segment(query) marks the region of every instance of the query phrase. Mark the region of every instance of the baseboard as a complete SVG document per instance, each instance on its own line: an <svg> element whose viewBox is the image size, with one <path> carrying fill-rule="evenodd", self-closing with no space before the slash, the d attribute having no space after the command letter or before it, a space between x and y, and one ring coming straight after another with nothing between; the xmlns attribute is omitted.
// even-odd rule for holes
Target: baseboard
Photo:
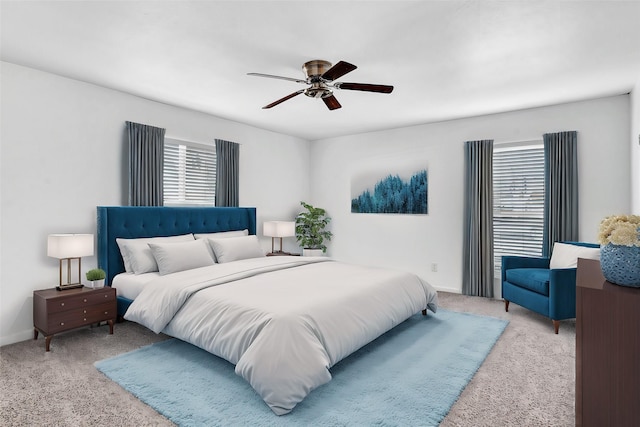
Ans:
<svg viewBox="0 0 640 427"><path fill-rule="evenodd" d="M452 288L437 286L433 286L434 289L439 292L444 292L462 295L462 293L461 289L456 288ZM493 299L499 300L503 300L503 299L501 295L501 289L497 289L497 291L494 287L494 295Z"/></svg>
<svg viewBox="0 0 640 427"><path fill-rule="evenodd" d="M7 336L0 337L0 347L31 339L33 339L33 329L27 329L29 330L22 331L18 333Z"/></svg>
<svg viewBox="0 0 640 427"><path fill-rule="evenodd" d="M435 290L441 292L446 292L450 293L461 294L462 293L461 289L457 288L444 287L440 286L434 286L432 285Z"/></svg>

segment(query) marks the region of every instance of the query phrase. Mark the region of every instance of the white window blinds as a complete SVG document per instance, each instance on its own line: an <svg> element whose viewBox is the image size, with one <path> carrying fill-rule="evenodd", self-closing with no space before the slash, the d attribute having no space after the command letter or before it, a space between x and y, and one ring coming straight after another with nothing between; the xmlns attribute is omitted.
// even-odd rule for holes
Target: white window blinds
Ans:
<svg viewBox="0 0 640 427"><path fill-rule="evenodd" d="M502 255L541 256L542 252L544 197L544 149L542 140L512 145L494 146L493 169L493 184L494 198L493 202L494 254L494 263L496 271L500 272Z"/></svg>
<svg viewBox="0 0 640 427"><path fill-rule="evenodd" d="M207 145L165 138L163 179L164 183L164 206L215 206L216 167L216 155L215 144Z"/></svg>

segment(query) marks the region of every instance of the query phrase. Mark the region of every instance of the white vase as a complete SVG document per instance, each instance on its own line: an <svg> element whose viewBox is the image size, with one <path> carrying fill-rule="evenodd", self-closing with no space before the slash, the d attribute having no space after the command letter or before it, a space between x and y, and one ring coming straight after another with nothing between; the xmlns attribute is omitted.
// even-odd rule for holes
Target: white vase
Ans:
<svg viewBox="0 0 640 427"><path fill-rule="evenodd" d="M303 248L303 256L323 256L323 252L322 249L309 249Z"/></svg>
<svg viewBox="0 0 640 427"><path fill-rule="evenodd" d="M89 286L87 287L96 288L100 288L104 287L105 281L105 279L99 279L101 280L88 281Z"/></svg>

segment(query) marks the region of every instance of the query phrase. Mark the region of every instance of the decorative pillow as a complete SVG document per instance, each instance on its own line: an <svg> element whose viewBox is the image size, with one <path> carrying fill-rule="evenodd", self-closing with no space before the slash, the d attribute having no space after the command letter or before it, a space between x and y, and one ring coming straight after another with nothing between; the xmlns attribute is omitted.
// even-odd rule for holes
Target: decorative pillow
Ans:
<svg viewBox="0 0 640 427"><path fill-rule="evenodd" d="M200 233L194 234L195 239L204 239L215 238L213 239L224 238L237 237L248 236L248 228L243 230L229 231L224 232L206 233ZM210 245L207 245L209 251L212 258L216 261L216 257Z"/></svg>
<svg viewBox="0 0 640 427"><path fill-rule="evenodd" d="M209 239L209 242L214 252L218 262L222 263L251 258L261 257L265 256L265 254L260 246L257 236L251 234L250 236L236 237L217 239Z"/></svg>
<svg viewBox="0 0 640 427"><path fill-rule="evenodd" d="M562 243L556 242L554 245L552 255L550 262L550 269L577 268L577 258L595 259L600 260L600 248L594 248Z"/></svg>
<svg viewBox="0 0 640 427"><path fill-rule="evenodd" d="M132 239L117 238L116 241L120 249L124 263L126 272L138 274L159 271L155 260L148 245L149 242L158 243L185 242L194 240L193 234L184 234L186 235Z"/></svg>
<svg viewBox="0 0 640 427"><path fill-rule="evenodd" d="M213 265L214 261L211 257L205 240L194 240L187 242L159 243L147 243L150 249L158 266L160 275L165 275L170 273Z"/></svg>

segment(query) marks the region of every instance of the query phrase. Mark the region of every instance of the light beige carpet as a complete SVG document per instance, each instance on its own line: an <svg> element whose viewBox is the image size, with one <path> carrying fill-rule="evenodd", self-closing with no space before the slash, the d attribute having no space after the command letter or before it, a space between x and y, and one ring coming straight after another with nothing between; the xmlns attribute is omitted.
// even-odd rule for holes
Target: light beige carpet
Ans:
<svg viewBox="0 0 640 427"><path fill-rule="evenodd" d="M169 426L173 424L98 372L92 364L96 361L165 339L136 324L126 322L115 325L115 335L108 335L108 326L82 329L54 336L49 354L45 352L43 339L22 342L0 348L0 426ZM507 319L510 323L486 360L440 426L574 426L575 342L575 321L562 321L559 335L554 334L550 320L512 304L509 313L505 313L503 301L445 293L439 293L441 306L451 310L481 314Z"/></svg>

